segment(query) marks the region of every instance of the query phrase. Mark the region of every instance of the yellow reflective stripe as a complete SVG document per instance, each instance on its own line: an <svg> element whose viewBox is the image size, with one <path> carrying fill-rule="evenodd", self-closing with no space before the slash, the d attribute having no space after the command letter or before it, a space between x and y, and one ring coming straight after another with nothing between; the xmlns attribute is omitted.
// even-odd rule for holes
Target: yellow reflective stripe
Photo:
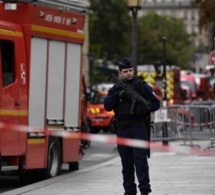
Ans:
<svg viewBox="0 0 215 195"><path fill-rule="evenodd" d="M148 75L148 73L143 73L143 77L147 77Z"/></svg>
<svg viewBox="0 0 215 195"><path fill-rule="evenodd" d="M47 125L47 128L50 129L64 129L64 126L62 125L56 126L58 125Z"/></svg>
<svg viewBox="0 0 215 195"><path fill-rule="evenodd" d="M156 77L156 73L151 73L152 78L153 77Z"/></svg>
<svg viewBox="0 0 215 195"><path fill-rule="evenodd" d="M45 139L40 139L42 138L38 139L34 138L36 139L28 139L28 144L44 144L45 143Z"/></svg>
<svg viewBox="0 0 215 195"><path fill-rule="evenodd" d="M85 35L83 34L73 32L61 30L50 28L40 26L32 25L32 29L33 31L37 31L39 32L52 34L56 35L65 36L69 37L76 38L84 39L85 37Z"/></svg>
<svg viewBox="0 0 215 195"><path fill-rule="evenodd" d="M175 72L171 71L170 74L172 76L175 74L173 73Z"/></svg>
<svg viewBox="0 0 215 195"><path fill-rule="evenodd" d="M143 77L144 81L147 82L148 82L148 77Z"/></svg>
<svg viewBox="0 0 215 195"><path fill-rule="evenodd" d="M170 96L173 96L174 94L174 92L172 91L170 91Z"/></svg>
<svg viewBox="0 0 215 195"><path fill-rule="evenodd" d="M3 35L8 35L20 37L23 37L23 33L21 32L8 30L2 29L0 29L0 34Z"/></svg>
<svg viewBox="0 0 215 195"><path fill-rule="evenodd" d="M138 72L137 75L139 77L143 76L142 75L142 73Z"/></svg>
<svg viewBox="0 0 215 195"><path fill-rule="evenodd" d="M151 84L155 84L155 78L154 77L150 77L150 82Z"/></svg>
<svg viewBox="0 0 215 195"><path fill-rule="evenodd" d="M27 116L28 115L28 111L26 110L3 110L1 108L0 112L0 115L13 116Z"/></svg>
<svg viewBox="0 0 215 195"><path fill-rule="evenodd" d="M169 86L172 91L174 88L174 84L172 83L171 82Z"/></svg>

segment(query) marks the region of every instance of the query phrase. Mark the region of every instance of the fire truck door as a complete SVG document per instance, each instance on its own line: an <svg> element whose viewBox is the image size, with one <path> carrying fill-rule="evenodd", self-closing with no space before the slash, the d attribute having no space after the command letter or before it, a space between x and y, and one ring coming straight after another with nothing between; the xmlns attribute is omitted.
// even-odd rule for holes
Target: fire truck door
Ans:
<svg viewBox="0 0 215 195"><path fill-rule="evenodd" d="M0 92L1 96L0 103L0 122L7 124L19 124L20 114L19 109L20 103L19 90L20 86L18 74L19 69L17 67L17 63L15 55L16 55L15 49L16 45L16 37L10 36L10 38L0 38L0 66L1 64L0 71L0 77L1 75L0 82ZM19 133L18 131L15 131L15 128L11 129L7 129L7 125L1 129L1 155L15 155L18 153Z"/></svg>

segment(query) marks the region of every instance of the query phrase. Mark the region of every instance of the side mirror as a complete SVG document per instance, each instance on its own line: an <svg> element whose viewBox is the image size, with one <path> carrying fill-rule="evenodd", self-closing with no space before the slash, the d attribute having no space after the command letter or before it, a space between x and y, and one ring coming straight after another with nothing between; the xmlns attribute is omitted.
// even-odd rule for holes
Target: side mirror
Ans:
<svg viewBox="0 0 215 195"><path fill-rule="evenodd" d="M88 94L88 101L93 102L94 102L96 96L96 92L98 92L93 89L92 88Z"/></svg>
<svg viewBox="0 0 215 195"><path fill-rule="evenodd" d="M86 99L87 101L91 101L91 94L90 93L86 93Z"/></svg>

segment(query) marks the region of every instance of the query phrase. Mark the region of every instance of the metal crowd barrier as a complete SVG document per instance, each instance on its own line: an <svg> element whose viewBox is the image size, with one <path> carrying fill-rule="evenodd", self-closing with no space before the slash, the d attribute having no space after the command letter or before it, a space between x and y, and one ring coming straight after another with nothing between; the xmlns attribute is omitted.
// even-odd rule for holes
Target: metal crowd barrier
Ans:
<svg viewBox="0 0 215 195"><path fill-rule="evenodd" d="M200 142L203 141L208 143L206 149L215 148L215 104L203 104L179 105L169 106L165 108L161 108L160 110L156 112L152 115L152 119L154 122L153 127L151 133L151 141L170 141L181 140L183 145L194 147L200 147Z"/></svg>

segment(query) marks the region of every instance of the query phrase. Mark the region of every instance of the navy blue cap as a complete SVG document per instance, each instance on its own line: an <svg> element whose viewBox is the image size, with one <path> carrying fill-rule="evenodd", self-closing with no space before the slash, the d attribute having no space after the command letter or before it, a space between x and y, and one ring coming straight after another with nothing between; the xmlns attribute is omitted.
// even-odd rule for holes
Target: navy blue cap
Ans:
<svg viewBox="0 0 215 195"><path fill-rule="evenodd" d="M119 64L119 68L120 70L123 69L128 69L133 67L131 63L128 59L123 59L119 61L118 66Z"/></svg>

